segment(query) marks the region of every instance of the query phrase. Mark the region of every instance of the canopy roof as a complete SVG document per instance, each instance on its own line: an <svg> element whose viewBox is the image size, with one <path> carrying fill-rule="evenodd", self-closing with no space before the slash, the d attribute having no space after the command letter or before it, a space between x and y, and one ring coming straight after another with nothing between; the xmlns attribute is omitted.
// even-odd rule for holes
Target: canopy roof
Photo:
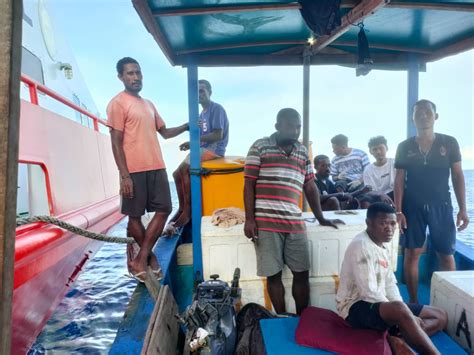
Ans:
<svg viewBox="0 0 474 355"><path fill-rule="evenodd" d="M261 1L243 0L133 0L134 5L142 20L172 65L225 66L268 65L302 65L305 46L308 50L304 53L311 53L311 64L331 64L353 66L357 60L357 36L360 29L355 25L364 22L372 59L377 67L387 69L405 69L409 59L415 55L419 64L428 62L474 48L474 0L396 1L372 0L341 0L342 24L330 34L318 38L310 48L307 41L312 35L301 14L299 2L284 0Z"/></svg>

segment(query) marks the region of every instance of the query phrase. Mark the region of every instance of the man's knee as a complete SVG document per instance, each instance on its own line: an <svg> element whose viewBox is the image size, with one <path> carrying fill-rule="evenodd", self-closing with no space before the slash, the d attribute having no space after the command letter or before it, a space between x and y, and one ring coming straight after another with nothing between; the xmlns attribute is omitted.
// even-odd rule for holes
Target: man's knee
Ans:
<svg viewBox="0 0 474 355"><path fill-rule="evenodd" d="M309 271L305 271L301 272L292 272L294 280L294 282L300 283L303 282L309 282Z"/></svg>
<svg viewBox="0 0 474 355"><path fill-rule="evenodd" d="M330 197L325 203L326 210L340 210L340 205L339 200L335 197Z"/></svg>
<svg viewBox="0 0 474 355"><path fill-rule="evenodd" d="M386 303L389 307L391 315L393 315L397 322L398 323L402 323L408 320L414 319L414 315L405 303L401 301L393 301Z"/></svg>
<svg viewBox="0 0 474 355"><path fill-rule="evenodd" d="M267 282L270 284L278 283L281 282L282 272L282 271L279 272L271 276L268 276L267 278Z"/></svg>
<svg viewBox="0 0 474 355"><path fill-rule="evenodd" d="M128 221L127 228L132 228L138 226L142 223L141 221L141 217L133 217L129 216Z"/></svg>
<svg viewBox="0 0 474 355"><path fill-rule="evenodd" d="M404 257L407 262L417 262L423 252L423 250L422 248L418 248L414 249L405 248L405 252Z"/></svg>
<svg viewBox="0 0 474 355"><path fill-rule="evenodd" d="M448 313L443 309L437 307L429 306L430 308L430 314L437 320L439 329L445 329L447 325L448 321Z"/></svg>

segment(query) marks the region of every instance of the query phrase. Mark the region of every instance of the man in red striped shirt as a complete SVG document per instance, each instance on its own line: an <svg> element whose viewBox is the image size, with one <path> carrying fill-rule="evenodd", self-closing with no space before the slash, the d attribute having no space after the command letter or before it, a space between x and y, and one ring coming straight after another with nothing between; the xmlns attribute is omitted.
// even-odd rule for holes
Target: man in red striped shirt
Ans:
<svg viewBox="0 0 474 355"><path fill-rule="evenodd" d="M277 131L269 137L257 140L251 147L246 159L244 197L246 220L244 228L245 235L254 242L257 256L257 275L267 277L268 291L274 308L277 313L285 313L284 288L281 277L284 263L288 266L293 274L293 282L292 291L296 306L296 310L299 315L309 303L309 271L310 266L308 244L305 225L299 203L303 190L313 212L320 225L332 226L337 229L336 223L343 223L339 220L328 220L323 217L320 202L319 193L314 182L314 174L307 150L298 140L301 129L301 121L299 113L290 107L279 111L275 127Z"/></svg>

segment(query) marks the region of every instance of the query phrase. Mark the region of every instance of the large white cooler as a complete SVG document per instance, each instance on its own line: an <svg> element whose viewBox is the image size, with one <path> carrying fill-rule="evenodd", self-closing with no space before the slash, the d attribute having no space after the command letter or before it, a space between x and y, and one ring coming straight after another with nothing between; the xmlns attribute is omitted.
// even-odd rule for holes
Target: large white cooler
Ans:
<svg viewBox="0 0 474 355"><path fill-rule="evenodd" d="M448 334L469 353L474 353L474 271L455 271L453 272L434 272L431 282L431 295L430 304L443 309L448 313Z"/></svg>
<svg viewBox="0 0 474 355"><path fill-rule="evenodd" d="M310 305L328 309L336 311L336 304L335 300L337 277L319 277L315 278L310 278ZM249 303L256 303L264 306L268 309L272 309L271 301L266 290L266 279L259 279L261 280L247 281L241 281L240 286L242 289L242 296L241 301L242 305ZM284 279L283 283L285 287L285 301L287 313L288 312L296 313L295 304L292 294L292 279Z"/></svg>
<svg viewBox="0 0 474 355"><path fill-rule="evenodd" d="M234 269L238 266L241 270L241 281L251 281L260 279L256 274L256 257L253 243L244 235L243 224L233 226L229 228L222 228L212 225L210 217L203 217L201 230L202 238L203 266L205 280L212 274L219 274L222 280L231 281ZM331 212L324 212L324 216L331 219L338 218L344 221L346 225L339 225L338 229L319 225L317 222L306 222L311 264L310 277L331 277L339 274L345 252L348 245L356 235L366 228L365 219L367 210L357 210L357 215L342 215ZM398 230L393 239L387 246L391 252L393 266L396 271L398 250ZM303 218L314 219L313 213L303 213ZM285 269L283 277L288 278L292 277L290 271Z"/></svg>

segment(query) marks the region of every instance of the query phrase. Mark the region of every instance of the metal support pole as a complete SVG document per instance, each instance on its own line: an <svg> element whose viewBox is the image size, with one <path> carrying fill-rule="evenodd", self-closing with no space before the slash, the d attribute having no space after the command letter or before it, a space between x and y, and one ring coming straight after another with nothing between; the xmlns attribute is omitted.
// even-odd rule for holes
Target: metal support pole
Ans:
<svg viewBox="0 0 474 355"><path fill-rule="evenodd" d="M201 192L201 180L200 171L201 167L200 154L200 129L198 125L199 114L198 91L198 66L192 65L187 68L188 82L188 102L189 120L190 142L190 157L191 201L192 223L193 257L194 276L203 277L201 234L202 201Z"/></svg>
<svg viewBox="0 0 474 355"><path fill-rule="evenodd" d="M303 57L303 145L309 150L309 103L310 81L310 62L311 56L310 52L305 50Z"/></svg>
<svg viewBox="0 0 474 355"><path fill-rule="evenodd" d="M408 86L407 93L407 138L412 137L416 135L416 129L414 123L412 119L412 112L414 104L418 101L419 91L419 64L416 55L410 55L407 76L407 82Z"/></svg>
<svg viewBox="0 0 474 355"><path fill-rule="evenodd" d="M307 46L304 51L303 56L303 144L307 149L309 155L309 107L310 77L310 69L311 51L309 46ZM303 193L303 202L302 204L304 212L309 210L307 202L305 197Z"/></svg>
<svg viewBox="0 0 474 355"><path fill-rule="evenodd" d="M0 298L0 354L11 354L11 330L14 265L14 246L15 242L18 158L19 126L20 104L19 94L20 88L20 71L22 19L22 1L12 0L0 0L0 47Z"/></svg>

